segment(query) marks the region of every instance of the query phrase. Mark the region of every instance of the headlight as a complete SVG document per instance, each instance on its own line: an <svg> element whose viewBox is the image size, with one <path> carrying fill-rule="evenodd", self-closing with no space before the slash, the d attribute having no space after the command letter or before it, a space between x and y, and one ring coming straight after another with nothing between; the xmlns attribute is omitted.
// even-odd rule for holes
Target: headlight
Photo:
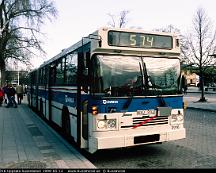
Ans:
<svg viewBox="0 0 216 173"><path fill-rule="evenodd" d="M117 120L115 119L106 119L108 120L102 119L104 120L97 120L97 130L116 130L117 128Z"/></svg>
<svg viewBox="0 0 216 173"><path fill-rule="evenodd" d="M103 129L107 126L106 125L105 121L101 120L100 119L97 123L98 130L99 129Z"/></svg>
<svg viewBox="0 0 216 173"><path fill-rule="evenodd" d="M183 118L184 120L183 114L172 114L171 117L171 125L174 124L179 124L183 123Z"/></svg>

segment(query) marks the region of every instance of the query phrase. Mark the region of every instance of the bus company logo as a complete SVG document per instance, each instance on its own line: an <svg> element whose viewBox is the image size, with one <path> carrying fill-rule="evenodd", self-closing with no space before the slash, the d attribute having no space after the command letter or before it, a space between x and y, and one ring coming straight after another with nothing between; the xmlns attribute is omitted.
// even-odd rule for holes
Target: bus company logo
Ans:
<svg viewBox="0 0 216 173"><path fill-rule="evenodd" d="M103 100L103 104L114 104L118 103L118 101L112 100Z"/></svg>
<svg viewBox="0 0 216 173"><path fill-rule="evenodd" d="M74 98L68 97L68 95L65 95L65 102L75 103L74 102Z"/></svg>

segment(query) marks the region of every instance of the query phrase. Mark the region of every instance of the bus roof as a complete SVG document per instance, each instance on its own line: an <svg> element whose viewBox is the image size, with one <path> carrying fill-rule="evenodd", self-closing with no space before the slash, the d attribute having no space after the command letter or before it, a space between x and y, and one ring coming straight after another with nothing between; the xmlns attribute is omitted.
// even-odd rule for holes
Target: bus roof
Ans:
<svg viewBox="0 0 216 173"><path fill-rule="evenodd" d="M84 37L79 41L71 46L67 48L62 50L62 51L52 58L46 61L42 64L41 64L39 68L43 67L52 62L60 58L61 57L66 55L75 50L76 50L83 45L87 44L87 43L91 42L91 39L87 39L92 35L97 36L95 35L100 35L100 33L106 32L111 30L113 31L128 32L152 34L168 36L174 37L178 37L177 34L173 33L169 33L153 31L146 31L142 29L136 29L118 28L102 27L100 28L91 34L88 35L88 37Z"/></svg>

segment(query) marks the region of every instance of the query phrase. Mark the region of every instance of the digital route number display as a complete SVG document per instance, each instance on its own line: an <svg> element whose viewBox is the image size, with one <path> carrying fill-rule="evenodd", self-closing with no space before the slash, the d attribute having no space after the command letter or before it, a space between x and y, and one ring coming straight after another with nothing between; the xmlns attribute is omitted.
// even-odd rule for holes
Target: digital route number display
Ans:
<svg viewBox="0 0 216 173"><path fill-rule="evenodd" d="M172 49L173 45L171 36L158 35L141 33L124 32L116 31L109 31L108 34L108 42L109 46L131 47L142 48L149 48L168 49Z"/></svg>

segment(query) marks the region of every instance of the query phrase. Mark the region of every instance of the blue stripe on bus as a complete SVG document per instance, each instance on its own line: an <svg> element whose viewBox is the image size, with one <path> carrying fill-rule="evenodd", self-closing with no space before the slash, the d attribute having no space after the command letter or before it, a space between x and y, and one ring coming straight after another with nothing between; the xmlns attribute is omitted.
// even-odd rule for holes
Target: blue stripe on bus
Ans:
<svg viewBox="0 0 216 173"><path fill-rule="evenodd" d="M66 92L58 91L53 91L52 89L51 93L52 101L54 101L62 104L66 106L69 106L74 107L78 104L76 104L77 100L76 101L77 94L75 93ZM47 90L39 89L38 90L38 96L46 99L47 101L48 99L48 92Z"/></svg>
<svg viewBox="0 0 216 173"><path fill-rule="evenodd" d="M40 97L44 97L42 98L48 99L48 92L44 89L38 89L38 96Z"/></svg>
<svg viewBox="0 0 216 173"><path fill-rule="evenodd" d="M68 106L75 107L77 104L77 97L76 99L77 94L75 93L63 92L55 91L51 91L52 95L52 100L63 104L66 106Z"/></svg>
<svg viewBox="0 0 216 173"><path fill-rule="evenodd" d="M51 90L52 101L54 101L62 104L66 106L76 107L77 105L77 93L72 93L64 91L57 91ZM47 90L39 89L38 89L38 96L41 97L42 97L48 100L48 92ZM81 96L82 102L89 99L90 95L86 95L86 94ZM78 90L73 90L76 91Z"/></svg>
<svg viewBox="0 0 216 173"><path fill-rule="evenodd" d="M142 110L155 109L158 107L163 106L171 107L173 109L182 109L183 107L183 97L181 96L174 96L170 97L163 97L162 99L157 97L153 97L137 98L135 97L131 99L133 100L129 100L129 98L120 98L116 99L114 98L110 99L96 100L91 100L92 104L97 106L100 113L106 113L112 108L113 108L117 111L115 112L122 112L126 110L128 112L133 112L138 110ZM161 103L164 102L164 104ZM127 103L127 107L126 105Z"/></svg>
<svg viewBox="0 0 216 173"><path fill-rule="evenodd" d="M82 95L81 98L82 102L85 100L89 100L88 112L91 112L91 106L95 105L96 106L98 107L98 111L101 113L106 113L112 108L113 108L118 112L128 111L129 112L133 112L137 110L142 110L155 109L158 107L163 106L167 106L172 108L173 109L182 109L183 107L183 97L181 96L171 96L159 98L160 97L133 97L130 101L130 98L106 98L96 99L93 97L89 95ZM73 93L58 91L51 91L52 96L52 100L60 103L66 106L75 107L77 106L77 93ZM39 90L38 95L44 98L48 99L48 92L44 90ZM161 104L164 103L164 105Z"/></svg>

